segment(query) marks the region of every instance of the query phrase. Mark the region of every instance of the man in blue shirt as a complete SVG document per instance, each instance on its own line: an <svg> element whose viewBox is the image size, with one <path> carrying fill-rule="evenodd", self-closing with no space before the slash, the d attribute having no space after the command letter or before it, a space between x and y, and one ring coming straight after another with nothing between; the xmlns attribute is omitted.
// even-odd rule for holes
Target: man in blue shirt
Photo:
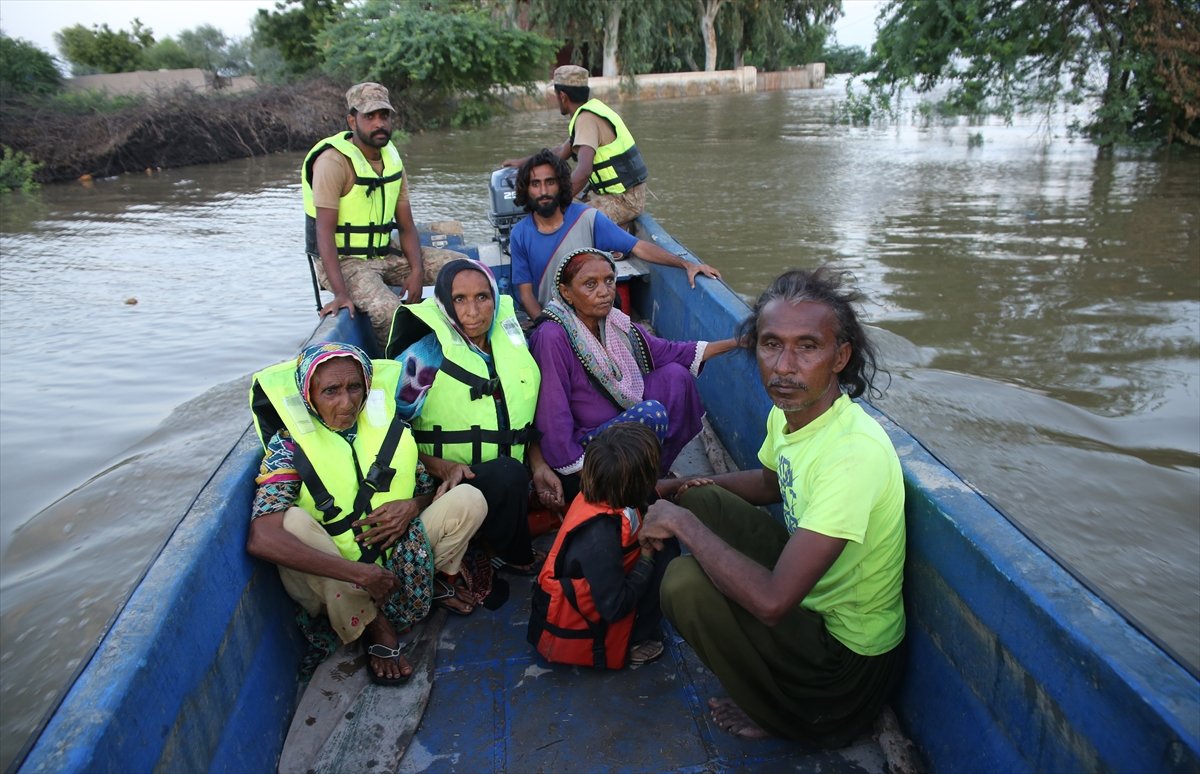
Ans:
<svg viewBox="0 0 1200 774"><path fill-rule="evenodd" d="M570 171L565 161L548 149L543 149L526 160L517 171L514 202L531 213L513 228L510 238L513 282L517 288L522 306L532 319L539 315L553 288L553 267L559 258L581 248L596 248L614 253L614 257L631 255L651 263L681 268L687 271L690 284L694 287L697 274L719 279L720 272L707 264L690 262L650 242L638 239L617 226L598 210L571 200Z"/></svg>

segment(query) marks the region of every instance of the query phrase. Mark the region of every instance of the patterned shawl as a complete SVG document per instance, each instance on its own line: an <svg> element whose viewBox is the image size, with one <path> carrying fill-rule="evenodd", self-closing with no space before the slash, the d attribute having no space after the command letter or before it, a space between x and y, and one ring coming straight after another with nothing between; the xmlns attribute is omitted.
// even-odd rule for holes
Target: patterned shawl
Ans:
<svg viewBox="0 0 1200 774"><path fill-rule="evenodd" d="M558 288L563 270L572 257L582 252L590 252L604 257L615 270L615 264L608 253L592 248L575 251L564 257L555 268L555 280L551 299L543 309L543 313L563 327L573 350L586 370L614 400L622 409L627 409L643 400L644 386L643 372L635 355L634 333L630 317L614 307L601 323L599 340L562 297Z"/></svg>

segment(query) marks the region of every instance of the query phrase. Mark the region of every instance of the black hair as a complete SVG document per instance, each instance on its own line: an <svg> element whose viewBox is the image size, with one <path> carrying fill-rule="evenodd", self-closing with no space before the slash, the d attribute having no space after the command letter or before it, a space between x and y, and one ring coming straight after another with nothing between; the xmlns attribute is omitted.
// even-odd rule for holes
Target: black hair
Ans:
<svg viewBox="0 0 1200 774"><path fill-rule="evenodd" d="M740 347L751 348L757 344L759 322L763 309L772 301L783 300L789 303L812 302L824 304L832 310L837 321L836 342L850 344L851 354L846 366L837 374L838 382L852 399L866 394L870 397L881 397L883 392L873 384L879 371L876 350L859 320L853 305L862 301L865 297L852 287L842 287L850 279L849 275L827 266L821 266L813 270L793 269L777 277L758 298L750 315L739 325L738 336Z"/></svg>
<svg viewBox="0 0 1200 774"><path fill-rule="evenodd" d="M587 445L581 474L580 491L588 502L622 508L626 507L645 508L657 481L661 454L658 438L653 430L638 422L618 422L605 429Z"/></svg>
<svg viewBox="0 0 1200 774"><path fill-rule="evenodd" d="M564 212L572 202L572 194L571 173L566 161L549 149L544 148L531 156L522 164L517 173L515 187L514 203L529 212L533 211L534 207L528 196L528 190L533 169L538 166L549 165L554 170L559 186L557 203Z"/></svg>
<svg viewBox="0 0 1200 774"><path fill-rule="evenodd" d="M577 104L581 104L587 102L590 97L590 86L569 86L555 83L554 88L556 92L561 92L567 95L571 102Z"/></svg>

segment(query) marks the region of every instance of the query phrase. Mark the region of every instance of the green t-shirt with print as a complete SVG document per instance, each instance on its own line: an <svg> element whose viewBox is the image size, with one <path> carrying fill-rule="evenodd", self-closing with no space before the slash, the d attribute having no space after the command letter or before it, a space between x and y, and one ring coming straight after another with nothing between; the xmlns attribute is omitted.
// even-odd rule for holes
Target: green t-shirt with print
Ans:
<svg viewBox="0 0 1200 774"><path fill-rule="evenodd" d="M839 557L800 604L824 617L828 632L857 654L871 656L888 652L903 640L905 621L901 591L905 553L904 494L902 473L896 452L884 429L847 395L841 395L823 415L794 433L787 433L785 413L773 406L768 417L766 437L758 455L763 465L778 474L787 530L792 533L801 528L848 541Z"/></svg>

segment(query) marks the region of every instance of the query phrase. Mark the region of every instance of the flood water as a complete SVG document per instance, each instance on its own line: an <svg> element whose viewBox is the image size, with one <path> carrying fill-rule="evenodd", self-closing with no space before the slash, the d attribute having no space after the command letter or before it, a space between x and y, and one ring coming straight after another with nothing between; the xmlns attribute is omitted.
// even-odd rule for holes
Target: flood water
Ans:
<svg viewBox="0 0 1200 774"><path fill-rule="evenodd" d="M1185 660L1200 665L1200 157L1126 154L1099 160L1094 148L1034 119L1013 124L847 127L829 123L840 89L623 104L622 113L639 140L651 171L651 211L676 238L721 271L734 290L752 296L784 268L830 262L852 271L871 301L866 310L892 377L881 406L1023 527ZM112 616L249 418L244 399L252 371L293 354L316 320L304 256L297 153L44 188L37 195L0 197L0 767L6 767L103 634ZM489 240L487 177L496 162L562 140L566 120L549 111L506 118L485 129L415 136L402 147L418 220L461 219L471 240Z"/></svg>

